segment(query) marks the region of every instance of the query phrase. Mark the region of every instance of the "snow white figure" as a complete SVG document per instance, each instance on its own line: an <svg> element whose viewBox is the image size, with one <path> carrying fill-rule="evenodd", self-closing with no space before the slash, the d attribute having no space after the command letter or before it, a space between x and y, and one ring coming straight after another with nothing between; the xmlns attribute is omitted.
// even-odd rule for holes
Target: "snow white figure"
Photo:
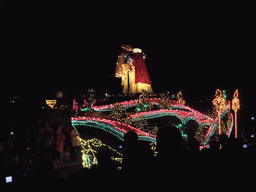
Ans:
<svg viewBox="0 0 256 192"><path fill-rule="evenodd" d="M118 77L122 77L123 93L142 93L142 89L150 93L153 93L149 76L145 63L145 56L146 55L142 54L142 50L138 48L132 49L129 45L126 45L122 46L123 50L121 54L118 57L115 76Z"/></svg>

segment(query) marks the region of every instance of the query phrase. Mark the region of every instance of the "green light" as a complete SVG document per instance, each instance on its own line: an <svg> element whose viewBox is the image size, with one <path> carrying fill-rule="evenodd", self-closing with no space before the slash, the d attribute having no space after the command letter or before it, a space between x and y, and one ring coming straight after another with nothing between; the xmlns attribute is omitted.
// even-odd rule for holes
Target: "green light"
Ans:
<svg viewBox="0 0 256 192"><path fill-rule="evenodd" d="M85 109L81 109L81 111L88 111L88 108L83 108Z"/></svg>
<svg viewBox="0 0 256 192"><path fill-rule="evenodd" d="M227 98L226 94L225 96L224 94L224 98Z"/></svg>
<svg viewBox="0 0 256 192"><path fill-rule="evenodd" d="M175 95L173 93L172 98L175 98Z"/></svg>
<svg viewBox="0 0 256 192"><path fill-rule="evenodd" d="M147 104L144 104L144 107L147 107Z"/></svg>
<svg viewBox="0 0 256 192"><path fill-rule="evenodd" d="M227 91L223 90L223 94L224 93Z"/></svg>
<svg viewBox="0 0 256 192"><path fill-rule="evenodd" d="M141 108L137 108L138 113L140 110L141 112Z"/></svg>
<svg viewBox="0 0 256 192"><path fill-rule="evenodd" d="M182 126L182 124L177 125L181 128Z"/></svg>

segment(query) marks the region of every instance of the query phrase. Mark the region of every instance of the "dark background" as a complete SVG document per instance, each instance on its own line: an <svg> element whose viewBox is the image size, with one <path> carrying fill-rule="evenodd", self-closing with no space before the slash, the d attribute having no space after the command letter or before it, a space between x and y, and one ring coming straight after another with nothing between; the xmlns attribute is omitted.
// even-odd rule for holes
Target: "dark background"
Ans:
<svg viewBox="0 0 256 192"><path fill-rule="evenodd" d="M250 9L251 5L229 4L187 4L179 5L148 3L141 4L132 2L117 2L113 3L96 1L83 3L77 3L73 1L26 1L6 0L1 2L1 57L3 92L8 94L17 94L30 101L27 107L34 107L46 99L54 98L54 93L58 90L64 92L67 97L74 98L78 91L84 92L91 87L98 93L105 92L117 92L118 88L114 74L117 57L121 50L121 45L125 44L140 48L148 55L145 60L152 83L153 92L158 93L167 90L175 94L181 90L188 105L201 111L212 110L212 102L216 89L227 90L227 99L231 100L235 90L239 88L239 96L241 100L241 108L238 113L239 117L239 126L244 128L252 125L250 120L255 114L254 110L255 104L255 71L254 67L255 61L255 29L253 20L255 16Z"/></svg>

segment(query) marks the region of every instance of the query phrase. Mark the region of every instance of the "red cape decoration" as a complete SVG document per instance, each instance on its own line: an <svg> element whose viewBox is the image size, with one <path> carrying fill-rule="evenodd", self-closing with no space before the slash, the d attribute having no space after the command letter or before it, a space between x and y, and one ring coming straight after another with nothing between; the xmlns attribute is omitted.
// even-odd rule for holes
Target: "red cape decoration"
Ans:
<svg viewBox="0 0 256 192"><path fill-rule="evenodd" d="M134 53L133 55L134 59L135 71L135 84L141 83L150 84L151 86L151 83L147 69L142 55L141 53Z"/></svg>

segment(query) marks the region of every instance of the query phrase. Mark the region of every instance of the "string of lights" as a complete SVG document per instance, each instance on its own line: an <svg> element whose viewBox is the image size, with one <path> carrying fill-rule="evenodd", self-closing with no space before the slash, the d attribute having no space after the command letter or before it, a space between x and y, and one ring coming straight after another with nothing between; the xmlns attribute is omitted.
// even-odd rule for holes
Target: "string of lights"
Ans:
<svg viewBox="0 0 256 192"><path fill-rule="evenodd" d="M122 162L122 158L123 154L122 154L116 150L109 146L105 144L100 140L95 138L91 139L85 140L80 137L77 138L81 141L82 149L81 151L82 155L82 163L83 167L90 168L94 165L98 163L96 156L97 150L92 149L94 148L98 148L103 146L107 148L115 153L117 157L112 157L112 161L113 160L121 164ZM93 126L93 127L102 129L106 131L107 127L109 130L111 126L102 124L98 122L102 120L103 119L93 118L80 117L76 118L72 118L72 126L78 131L76 127L77 126ZM137 129L137 134L139 134L138 139L141 140L149 141L151 143L150 146L154 153L154 155L157 155L156 146L156 138L152 135L150 135L141 131ZM123 128L121 132L119 130L115 133L113 133L114 126L110 132L120 138L118 139L124 140L124 134L125 130ZM106 122L114 124L114 122L112 121L108 121L104 120L101 122ZM204 148L209 146L207 145L204 146L200 146L200 149ZM118 124L121 125L121 123ZM131 128L133 127L128 127Z"/></svg>
<svg viewBox="0 0 256 192"><path fill-rule="evenodd" d="M76 117L78 118L72 117L71 119L71 123L73 127L80 126L85 126L92 127L96 128L101 129L114 135L123 141L124 139L124 134L129 131L133 131L137 133L138 135L139 140L144 140L148 141L155 142L156 136L145 132L138 129L129 125L115 121L106 119L95 118L91 117Z"/></svg>
<svg viewBox="0 0 256 192"><path fill-rule="evenodd" d="M227 114L229 112L230 112L230 104L230 102L222 111L220 115L217 117L215 119L212 123L208 130L206 134L206 139L204 144L206 145L211 137L215 132L215 131L219 124L219 122L218 124L219 118L223 118L223 116ZM233 126L233 115L230 113L231 117L231 122L228 126L227 132L225 134L228 136L230 136Z"/></svg>
<svg viewBox="0 0 256 192"><path fill-rule="evenodd" d="M188 110L197 115L201 116L201 117L209 119L211 121L213 121L214 120L210 117L204 114L189 107L185 105L172 100L170 100L172 108L173 109L177 109ZM121 102L115 103L123 107L123 109L125 109L136 106L138 102L138 98L137 100L133 100ZM111 104L107 105L97 106L92 106L92 108L96 111L110 111L114 108L115 104ZM160 100L162 99L160 98L149 98L149 100L152 104L157 105L161 105Z"/></svg>
<svg viewBox="0 0 256 192"><path fill-rule="evenodd" d="M222 90L221 92L219 89L217 89L215 95L215 97L213 101L213 105L215 106L215 109L218 115L219 124L218 128L219 126L219 136L221 133L221 127L220 116L221 112L225 106L225 98L223 96Z"/></svg>
<svg viewBox="0 0 256 192"><path fill-rule="evenodd" d="M185 124L190 120L195 120L197 123L202 124L211 124L213 120L213 119L206 116L201 116L195 113L178 109L172 110L161 109L161 110L150 111L148 112L143 112L131 115L132 120L133 119L137 119L139 117L143 116L147 119L157 118L165 116L174 116L179 118L183 124Z"/></svg>
<svg viewBox="0 0 256 192"><path fill-rule="evenodd" d="M80 126L86 126L101 129L112 134L120 139L120 140L124 140L124 134L129 131L134 131L137 133L140 140L144 140L152 142L156 142L156 136L143 131L139 129L126 124L111 120L105 119L96 118L88 117L80 117L76 118L72 117L71 121L73 127ZM200 116L187 111L177 110L156 110L158 111L153 111L138 113L131 116L131 120L135 120L143 115L145 119L149 119L167 116L173 116L178 117L181 121L184 126L189 120L195 120L201 126L210 126L205 136L205 140L204 145L207 145L210 138L215 132L215 130L218 126L218 116L214 121L209 121L210 118L204 119ZM222 118L226 113L230 111L230 104L221 112L220 118ZM231 132L233 125L233 115L231 114L232 119L232 123L230 123L226 134L229 136Z"/></svg>
<svg viewBox="0 0 256 192"><path fill-rule="evenodd" d="M238 98L238 89L237 89L234 94L233 96L232 105L232 109L234 110L235 114L235 138L237 138L237 112L239 108L240 110L240 102Z"/></svg>
<svg viewBox="0 0 256 192"><path fill-rule="evenodd" d="M109 146L105 144L100 140L95 138L86 140L82 139L80 138L82 137L78 137L79 141L80 140L82 148L81 152L82 154L82 163L83 167L90 168L94 165L98 163L96 155L97 151L92 148L106 147L110 150L114 152L116 152L115 153L117 157L112 157L112 160L122 163L122 158L123 154L122 154L116 150Z"/></svg>
<svg viewBox="0 0 256 192"><path fill-rule="evenodd" d="M215 109L218 115L213 115L211 114L207 115L185 105L185 102L181 92L177 93L176 101L173 96L170 100L170 96L162 93L161 98L149 98L149 95L145 91L141 94L139 99L119 102L112 104L97 106L96 107L94 102L91 107L94 111L99 112L110 111L109 117L97 115L97 118L90 115L90 117L72 117L71 121L73 127L91 127L103 130L115 136L122 141L124 140L124 134L129 131L133 131L137 133L139 140L144 140L152 143L156 143L156 136L158 127L149 127L148 120L165 117L176 117L181 121L175 125L181 132L184 139L187 139L190 128L185 125L191 120L195 121L198 125L197 131L195 132L194 136L201 144L200 148L207 147L210 139L216 132L217 128L228 136L230 136L233 126L233 116L230 112L231 103L227 101L225 91L216 90L215 99L213 102ZM125 110L132 107L136 107L135 113L129 113ZM224 120L222 120L224 116L229 120L224 125ZM153 105L157 105L159 109L153 109ZM75 100L74 102L74 108L77 110ZM225 116L227 112L229 116Z"/></svg>

